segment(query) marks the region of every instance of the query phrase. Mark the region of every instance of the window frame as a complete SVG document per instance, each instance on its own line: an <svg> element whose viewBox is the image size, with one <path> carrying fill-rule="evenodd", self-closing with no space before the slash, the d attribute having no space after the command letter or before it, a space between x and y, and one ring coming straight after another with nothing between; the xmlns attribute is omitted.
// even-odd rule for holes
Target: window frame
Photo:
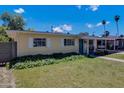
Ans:
<svg viewBox="0 0 124 93"><path fill-rule="evenodd" d="M46 38L33 38L33 47L46 47L47 46L47 42Z"/></svg>
<svg viewBox="0 0 124 93"><path fill-rule="evenodd" d="M64 39L64 46L75 46L75 39Z"/></svg>

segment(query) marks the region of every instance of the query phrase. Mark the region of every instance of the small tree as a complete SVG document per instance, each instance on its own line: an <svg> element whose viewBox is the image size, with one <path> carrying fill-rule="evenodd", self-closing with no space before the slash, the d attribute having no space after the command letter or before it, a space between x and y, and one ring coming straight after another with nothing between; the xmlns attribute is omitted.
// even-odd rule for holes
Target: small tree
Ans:
<svg viewBox="0 0 124 93"><path fill-rule="evenodd" d="M6 32L7 27L2 27L1 25L0 30L0 42L8 42L12 40L10 37L9 38Z"/></svg>

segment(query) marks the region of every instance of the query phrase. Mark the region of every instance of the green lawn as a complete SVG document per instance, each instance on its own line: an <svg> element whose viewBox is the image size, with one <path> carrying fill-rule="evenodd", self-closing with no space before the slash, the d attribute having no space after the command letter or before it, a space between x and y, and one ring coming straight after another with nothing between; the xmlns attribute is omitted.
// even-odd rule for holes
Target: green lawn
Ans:
<svg viewBox="0 0 124 93"><path fill-rule="evenodd" d="M107 55L107 57L115 58L119 59L123 59L124 61L124 54L109 54L111 55Z"/></svg>
<svg viewBox="0 0 124 93"><path fill-rule="evenodd" d="M74 61L69 61L61 62L56 64L46 65L39 67L30 68L26 69L18 70L13 70L14 76L15 76L16 84L17 87L44 87L42 88L51 87L72 87L124 87L124 63L114 62L104 60L95 58L91 58L83 57L82 58L73 60Z"/></svg>

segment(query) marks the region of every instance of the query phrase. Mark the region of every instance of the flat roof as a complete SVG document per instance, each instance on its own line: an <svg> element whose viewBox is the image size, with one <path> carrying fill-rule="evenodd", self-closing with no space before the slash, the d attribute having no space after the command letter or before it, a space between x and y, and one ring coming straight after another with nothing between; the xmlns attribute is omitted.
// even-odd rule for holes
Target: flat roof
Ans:
<svg viewBox="0 0 124 93"><path fill-rule="evenodd" d="M79 34L73 34L61 33L53 32L49 32L41 31L43 32L39 31L26 31L12 30L7 30L7 32L17 33L21 33L34 34L39 34L52 35L64 36L77 37L81 39L100 39L111 40L120 39L124 39L124 37L110 36L106 37L92 36L82 36Z"/></svg>
<svg viewBox="0 0 124 93"><path fill-rule="evenodd" d="M69 34L63 33L51 32L47 32L35 31L25 31L13 30L7 30L7 32L17 33L21 33L34 34L40 34L53 35L66 36L78 37L78 35L76 34Z"/></svg>

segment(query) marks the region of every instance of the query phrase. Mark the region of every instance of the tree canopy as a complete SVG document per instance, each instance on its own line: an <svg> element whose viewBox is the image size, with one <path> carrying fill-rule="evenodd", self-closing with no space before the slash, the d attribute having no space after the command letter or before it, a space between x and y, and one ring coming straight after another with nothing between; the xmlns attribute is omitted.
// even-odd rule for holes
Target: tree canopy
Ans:
<svg viewBox="0 0 124 93"><path fill-rule="evenodd" d="M24 27L25 23L23 17L20 15L14 14L10 14L9 12L5 12L0 15L0 20L4 21L3 22L2 26L0 26L0 42L8 42L12 40L10 37L9 38L6 32L6 30L24 30Z"/></svg>
<svg viewBox="0 0 124 93"><path fill-rule="evenodd" d="M105 31L102 36L104 37L108 37L110 34L110 32L109 31Z"/></svg>
<svg viewBox="0 0 124 93"><path fill-rule="evenodd" d="M24 27L25 23L23 17L20 15L15 14L11 14L7 12L4 12L0 17L0 18L3 22L3 26L4 26L11 30L24 30Z"/></svg>

